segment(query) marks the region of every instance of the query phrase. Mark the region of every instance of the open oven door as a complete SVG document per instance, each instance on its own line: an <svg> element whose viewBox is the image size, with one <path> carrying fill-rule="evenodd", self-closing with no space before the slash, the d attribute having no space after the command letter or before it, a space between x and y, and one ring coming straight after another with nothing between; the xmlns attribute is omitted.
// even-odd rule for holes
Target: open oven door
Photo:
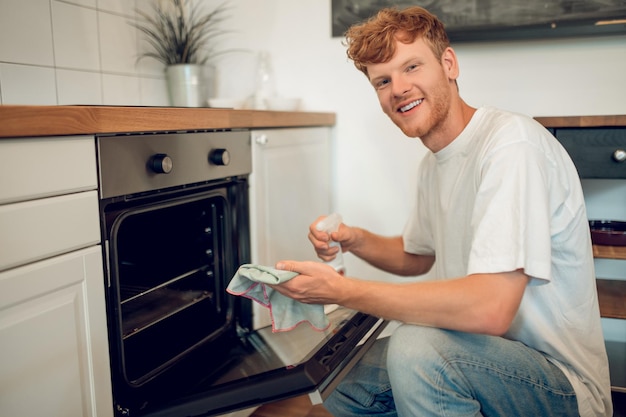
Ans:
<svg viewBox="0 0 626 417"><path fill-rule="evenodd" d="M172 386L157 399L153 399L132 410L121 413L118 405L117 414L133 416L170 417L214 416L308 393L313 399L324 400L371 346L387 325L386 321L365 314L342 308L328 314L332 326L325 332L316 331L304 323L289 332L273 333L269 327L236 337L226 349L228 361L216 363L209 358L195 355L190 373L197 374L199 368L205 367L207 378L194 383L182 390ZM207 350L204 355L212 355Z"/></svg>

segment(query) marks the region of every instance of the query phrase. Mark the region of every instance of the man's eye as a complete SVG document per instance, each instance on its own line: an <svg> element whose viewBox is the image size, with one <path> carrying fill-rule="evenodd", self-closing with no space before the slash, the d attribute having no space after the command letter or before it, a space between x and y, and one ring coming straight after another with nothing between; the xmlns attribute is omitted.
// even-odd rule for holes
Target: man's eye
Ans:
<svg viewBox="0 0 626 417"><path fill-rule="evenodd" d="M384 87L390 83L390 80L388 79L381 79L376 82L374 86L375 86L376 89L379 89Z"/></svg>
<svg viewBox="0 0 626 417"><path fill-rule="evenodd" d="M418 67L418 65L414 64L416 65L409 65L407 68L407 72L411 72L417 69Z"/></svg>

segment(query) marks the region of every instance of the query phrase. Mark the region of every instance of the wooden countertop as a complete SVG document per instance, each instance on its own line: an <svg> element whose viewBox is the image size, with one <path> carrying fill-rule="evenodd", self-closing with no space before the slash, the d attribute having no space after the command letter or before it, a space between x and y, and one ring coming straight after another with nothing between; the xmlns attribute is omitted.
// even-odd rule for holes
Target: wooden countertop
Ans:
<svg viewBox="0 0 626 417"><path fill-rule="evenodd" d="M601 127L626 126L626 115L606 115L604 116L573 116L551 117L535 117L535 119L544 126L551 128L576 127Z"/></svg>
<svg viewBox="0 0 626 417"><path fill-rule="evenodd" d="M0 137L24 137L147 132L210 130L214 129L247 128L300 127L309 126L334 126L336 119L335 113L311 112L290 112L199 108L141 107L111 106L53 106L1 105L0 110Z"/></svg>
<svg viewBox="0 0 626 417"><path fill-rule="evenodd" d="M41 106L19 105L0 105L0 137L22 137L97 134L174 131L183 130L204 130L238 128L258 128L320 126L333 126L336 122L336 114L328 112L289 112L198 108L148 107L134 106ZM585 127L626 126L626 115L535 117L537 121L548 127Z"/></svg>

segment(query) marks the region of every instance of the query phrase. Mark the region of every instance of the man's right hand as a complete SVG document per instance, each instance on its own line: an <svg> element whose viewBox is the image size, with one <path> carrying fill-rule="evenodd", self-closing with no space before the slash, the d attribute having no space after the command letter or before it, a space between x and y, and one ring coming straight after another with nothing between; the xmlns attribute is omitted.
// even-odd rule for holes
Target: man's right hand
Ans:
<svg viewBox="0 0 626 417"><path fill-rule="evenodd" d="M333 260L336 256L340 249L338 246L329 246L330 241L341 243L343 252L349 251L349 244L353 237L352 229L344 224L341 223L337 231L330 233L330 234L324 231L320 231L315 228L317 224L327 216L320 216L310 225L308 237L312 244L319 258L326 262Z"/></svg>

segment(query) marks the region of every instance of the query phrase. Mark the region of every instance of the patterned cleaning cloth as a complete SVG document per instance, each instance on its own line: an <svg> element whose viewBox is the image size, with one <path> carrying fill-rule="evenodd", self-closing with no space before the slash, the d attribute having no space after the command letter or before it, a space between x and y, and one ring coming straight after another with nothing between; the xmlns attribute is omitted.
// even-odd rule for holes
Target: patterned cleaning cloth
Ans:
<svg viewBox="0 0 626 417"><path fill-rule="evenodd" d="M231 280L227 288L228 293L249 298L269 309L272 322L272 332L281 332L291 330L301 323L308 322L315 330L324 331L331 325L325 313L323 305L304 304L283 295L265 284L278 284L283 283L298 275L294 272L279 270L265 266L250 264L245 264L240 266L238 270Z"/></svg>

